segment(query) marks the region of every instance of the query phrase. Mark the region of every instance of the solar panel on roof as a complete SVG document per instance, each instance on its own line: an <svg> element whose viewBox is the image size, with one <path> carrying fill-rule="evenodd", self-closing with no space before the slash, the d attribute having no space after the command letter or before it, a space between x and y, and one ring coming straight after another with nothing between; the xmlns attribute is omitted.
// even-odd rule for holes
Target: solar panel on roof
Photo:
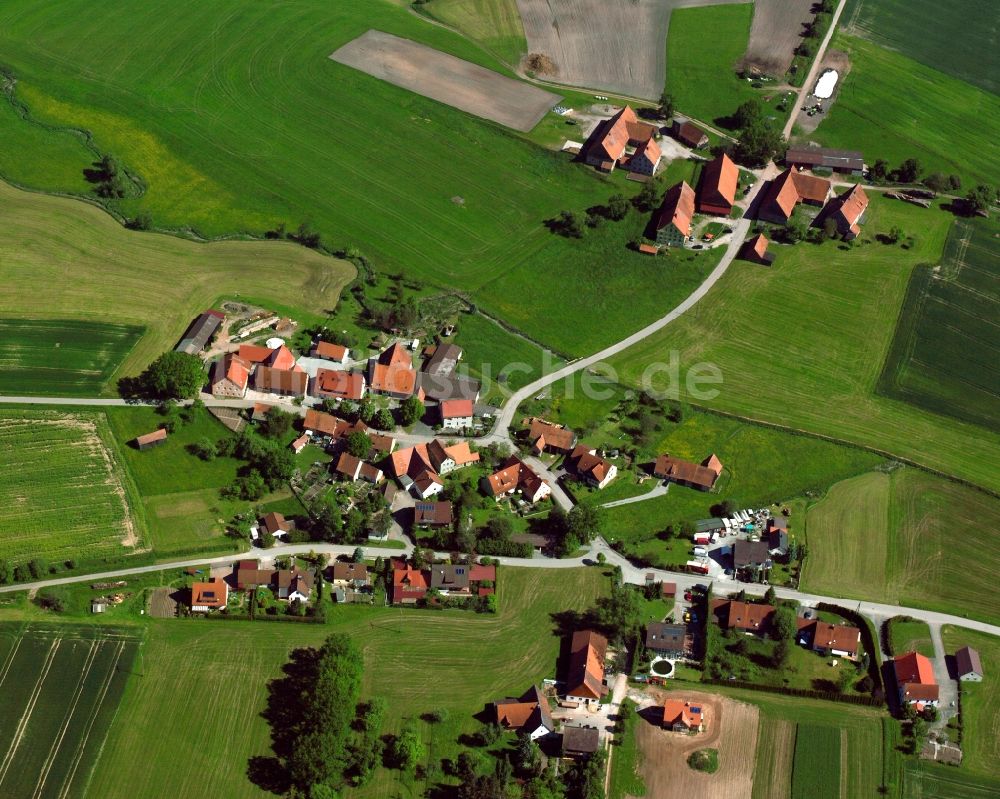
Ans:
<svg viewBox="0 0 1000 799"><path fill-rule="evenodd" d="M700 706L692 706L690 710L694 713L699 713L702 711L701 710Z"/></svg>

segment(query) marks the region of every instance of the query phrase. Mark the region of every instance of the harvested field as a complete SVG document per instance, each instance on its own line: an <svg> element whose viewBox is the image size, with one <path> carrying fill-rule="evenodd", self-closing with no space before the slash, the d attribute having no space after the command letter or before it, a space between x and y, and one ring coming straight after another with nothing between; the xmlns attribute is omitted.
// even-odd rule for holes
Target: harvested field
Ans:
<svg viewBox="0 0 1000 799"><path fill-rule="evenodd" d="M418 43L379 31L370 30L330 54L331 59L400 87L482 118L488 119L519 131L529 131L561 97L499 74L493 71Z"/></svg>
<svg viewBox="0 0 1000 799"><path fill-rule="evenodd" d="M813 18L812 8L814 0L758 0L754 5L754 11L748 46L741 66L745 69L755 69L764 74L780 77L789 69L794 56L794 51L800 42L807 25Z"/></svg>
<svg viewBox="0 0 1000 799"><path fill-rule="evenodd" d="M178 593L177 589L170 587L162 587L154 590L150 598L149 612L151 617L156 618L172 618L176 616L177 601L174 595Z"/></svg>
<svg viewBox="0 0 1000 799"><path fill-rule="evenodd" d="M757 760L754 770L753 799L789 799L791 790L791 778L797 726L792 720L765 717L761 718L758 741Z"/></svg>
<svg viewBox="0 0 1000 799"><path fill-rule="evenodd" d="M637 731L637 737L643 756L640 772L646 786L647 799L664 799L677 796L696 796L700 799L751 799L753 771L747 764L754 764L758 733L758 708L729 698L692 691L683 691L684 699L699 701L707 711L707 729L704 733L688 736L663 730L649 721L645 713ZM686 759L693 751L706 748L718 749L720 766L716 773L709 774L693 770L687 764ZM682 694L651 691L651 695L660 703L668 695L679 698Z"/></svg>
<svg viewBox="0 0 1000 799"><path fill-rule="evenodd" d="M550 58L557 70L554 80L564 84L602 90L647 99L658 99L664 85L665 65L665 47L671 12L675 8L723 4L733 0L558 0L517 0L524 28L529 53L544 54Z"/></svg>

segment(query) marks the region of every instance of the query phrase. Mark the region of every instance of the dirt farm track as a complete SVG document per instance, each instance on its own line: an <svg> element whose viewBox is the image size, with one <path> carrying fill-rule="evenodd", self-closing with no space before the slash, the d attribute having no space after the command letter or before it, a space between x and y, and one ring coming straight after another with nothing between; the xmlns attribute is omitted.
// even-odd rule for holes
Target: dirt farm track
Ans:
<svg viewBox="0 0 1000 799"><path fill-rule="evenodd" d="M328 57L333 60L413 92L520 131L528 131L560 100L559 96L409 40L379 31L370 30L340 48Z"/></svg>
<svg viewBox="0 0 1000 799"><path fill-rule="evenodd" d="M517 0L529 53L547 55L557 69L552 80L562 84L602 90L651 100L658 99L663 88L666 65L666 51L664 44L667 38L670 17L672 9L743 2L748 0Z"/></svg>
<svg viewBox="0 0 1000 799"><path fill-rule="evenodd" d="M756 0L754 7L754 13L747 50L742 63L744 68L754 67L764 73L777 77L783 76L791 64L795 50L801 41L805 26L813 17L811 10L814 0Z"/></svg>
<svg viewBox="0 0 1000 799"><path fill-rule="evenodd" d="M643 758L640 772L646 786L646 799L669 799L673 797L697 797L701 799L750 799L752 791L752 766L755 761L759 712L758 707L719 696L692 691L670 692L669 697L699 702L706 709L708 729L703 733L689 736L664 730L649 721L650 708L641 712L642 718L637 730L638 742ZM720 766L715 775L692 770L686 761L691 752L704 748L718 749ZM651 690L650 694L660 706L668 694Z"/></svg>

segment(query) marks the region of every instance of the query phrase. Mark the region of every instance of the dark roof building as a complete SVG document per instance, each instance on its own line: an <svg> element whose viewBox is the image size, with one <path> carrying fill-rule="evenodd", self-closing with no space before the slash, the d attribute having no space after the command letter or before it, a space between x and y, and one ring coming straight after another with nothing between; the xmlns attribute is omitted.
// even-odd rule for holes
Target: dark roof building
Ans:
<svg viewBox="0 0 1000 799"><path fill-rule="evenodd" d="M673 123L672 128L672 133L677 140L689 147L695 149L701 149L709 144L709 138L705 132L686 118L676 118Z"/></svg>
<svg viewBox="0 0 1000 799"><path fill-rule="evenodd" d="M418 525L431 526L446 526L452 523L453 508L451 501L417 501L414 506L414 523Z"/></svg>
<svg viewBox="0 0 1000 799"><path fill-rule="evenodd" d="M864 161L863 154L859 151L855 151L816 147L799 147L786 150L785 161L786 165L811 169L817 167L826 168L839 172L857 175L861 175L864 169Z"/></svg>
<svg viewBox="0 0 1000 799"><path fill-rule="evenodd" d="M419 372L416 376L416 385L428 398L438 401L446 401L452 399L466 399L474 402L478 401L481 389L481 383L471 378L454 374Z"/></svg>
<svg viewBox="0 0 1000 799"><path fill-rule="evenodd" d="M448 343L438 345L435 349L433 354L424 365L423 370L426 374L444 376L452 374L462 356L462 349L454 344Z"/></svg>
<svg viewBox="0 0 1000 799"><path fill-rule="evenodd" d="M685 644L686 629L684 625L659 622L653 622L646 625L645 640L645 649L665 654L675 654L679 655L684 652Z"/></svg>
<svg viewBox="0 0 1000 799"><path fill-rule="evenodd" d="M431 566L431 587L442 591L461 592L468 591L470 568L463 564L439 564Z"/></svg>
<svg viewBox="0 0 1000 799"><path fill-rule="evenodd" d="M569 725L564 725L562 732L562 753L564 757L579 758L587 758L597 752L600 746L600 736L597 727Z"/></svg>
<svg viewBox="0 0 1000 799"><path fill-rule="evenodd" d="M206 310L193 321L174 350L192 355L198 355L205 347L224 320L224 314L214 310Z"/></svg>
<svg viewBox="0 0 1000 799"><path fill-rule="evenodd" d="M956 669L959 680L964 681L982 681L984 673L980 657L978 651L967 646L965 646L956 651L955 656Z"/></svg>

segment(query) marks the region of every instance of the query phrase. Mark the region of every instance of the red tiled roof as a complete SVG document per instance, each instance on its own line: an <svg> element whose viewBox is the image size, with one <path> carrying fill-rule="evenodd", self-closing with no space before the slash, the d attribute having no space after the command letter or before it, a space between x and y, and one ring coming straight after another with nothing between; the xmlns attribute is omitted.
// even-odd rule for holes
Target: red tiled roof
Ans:
<svg viewBox="0 0 1000 799"><path fill-rule="evenodd" d="M304 429L313 431L325 435L333 437L337 437L339 428L347 423L332 415L313 409L307 409L305 416L303 425Z"/></svg>
<svg viewBox="0 0 1000 799"><path fill-rule="evenodd" d="M735 201L739 175L739 169L726 153L722 153L705 167L702 173L698 204L700 210L716 211L725 207L727 213Z"/></svg>
<svg viewBox="0 0 1000 799"><path fill-rule="evenodd" d="M361 460L355 456L347 452L342 452L339 458L335 470L340 474L353 480L358 477L361 465Z"/></svg>
<svg viewBox="0 0 1000 799"><path fill-rule="evenodd" d="M668 699L664 701L663 716L663 726L672 726L680 721L689 728L699 728L702 723L702 711L700 705L693 705L689 702L673 699Z"/></svg>
<svg viewBox="0 0 1000 799"><path fill-rule="evenodd" d="M160 428L152 432L138 436L135 440L137 445L142 445L165 440L168 434L167 430L164 428Z"/></svg>
<svg viewBox="0 0 1000 799"><path fill-rule="evenodd" d="M575 433L570 429L547 421L543 419L532 417L530 421L528 436L532 443L536 443L541 437L543 446L568 452L573 448L576 438Z"/></svg>
<svg viewBox="0 0 1000 799"><path fill-rule="evenodd" d="M567 675L567 694L598 699L609 690L603 684L605 673L604 664L608 642L605 637L591 630L576 631L571 639L569 668Z"/></svg>
<svg viewBox="0 0 1000 799"><path fill-rule="evenodd" d="M475 564L470 567L469 578L470 582L478 582L487 580L496 582L496 567L492 565L487 566L485 565Z"/></svg>
<svg viewBox="0 0 1000 799"><path fill-rule="evenodd" d="M824 204L831 190L831 182L824 178L797 172L793 172L792 177L800 201L811 202L815 204Z"/></svg>
<svg viewBox="0 0 1000 799"><path fill-rule="evenodd" d="M836 212L846 223L848 227L855 228L859 219L867 208L869 201L866 194L860 185L856 185L837 199L838 205Z"/></svg>
<svg viewBox="0 0 1000 799"><path fill-rule="evenodd" d="M254 373L254 389L261 391L274 391L287 394L305 395L308 383L308 376L305 372L279 369L263 366L258 366Z"/></svg>
<svg viewBox="0 0 1000 799"><path fill-rule="evenodd" d="M466 399L451 399L440 402L440 411L442 419L461 418L472 417L474 412L474 404L472 400Z"/></svg>
<svg viewBox="0 0 1000 799"><path fill-rule="evenodd" d="M656 224L657 230L672 224L685 237L690 235L692 218L695 212L695 193L685 180L668 189L665 195Z"/></svg>
<svg viewBox="0 0 1000 799"><path fill-rule="evenodd" d="M208 582L194 582L191 587L192 606L201 606L213 608L225 607L228 599L228 586L223 578L213 578Z"/></svg>
<svg viewBox="0 0 1000 799"><path fill-rule="evenodd" d="M341 345L322 341L318 341L313 349L313 356L336 361L344 361L349 349Z"/></svg>
<svg viewBox="0 0 1000 799"><path fill-rule="evenodd" d="M266 362L271 356L272 350L267 347L249 344L241 344L238 351L239 357L248 363L254 364Z"/></svg>
<svg viewBox="0 0 1000 799"><path fill-rule="evenodd" d="M679 140L691 147L697 147L708 140L707 134L698 127L689 121L686 121L677 127L676 135Z"/></svg>
<svg viewBox="0 0 1000 799"><path fill-rule="evenodd" d="M250 371L250 364L243 360L237 355L230 353L223 358L222 375L216 375L216 383L221 382L222 378L228 380L243 390L247 388Z"/></svg>
<svg viewBox="0 0 1000 799"><path fill-rule="evenodd" d="M569 460L573 462L573 468L579 473L588 475L600 483L606 476L611 466L609 462L585 445L578 445L569 456Z"/></svg>
<svg viewBox="0 0 1000 799"><path fill-rule="evenodd" d="M371 384L371 390L377 392L383 392L409 396L413 394L416 385L417 373L411 368L394 364L390 365L377 363L372 367Z"/></svg>
<svg viewBox="0 0 1000 799"><path fill-rule="evenodd" d="M901 684L937 685L930 660L925 656L916 652L910 652L894 658L894 667L897 681Z"/></svg>
<svg viewBox="0 0 1000 799"><path fill-rule="evenodd" d="M633 154L633 158L645 157L651 164L656 164L662 155L661 150L657 142L652 138L648 138L640 143Z"/></svg>
<svg viewBox="0 0 1000 799"><path fill-rule="evenodd" d="M756 234L747 244L748 249L758 256L762 258L766 255L769 243L768 239L762 234Z"/></svg>
<svg viewBox="0 0 1000 799"><path fill-rule="evenodd" d="M378 359L378 363L385 366L393 366L399 368L412 368L412 358L402 343L396 342L380 354Z"/></svg>
<svg viewBox="0 0 1000 799"><path fill-rule="evenodd" d="M654 466L654 476L659 478L688 483L701 487L712 488L718 477L722 466L718 460L711 466L697 464L665 454L659 457Z"/></svg>
<svg viewBox="0 0 1000 799"><path fill-rule="evenodd" d="M362 398L365 384L363 375L357 372L339 370L317 369L313 392L320 396L328 396L346 399L357 400Z"/></svg>
<svg viewBox="0 0 1000 799"><path fill-rule="evenodd" d="M628 123L636 123L638 119L634 111L627 105L609 120L599 138L592 146L596 153L612 161L616 161L622 158L630 137L628 127Z"/></svg>

